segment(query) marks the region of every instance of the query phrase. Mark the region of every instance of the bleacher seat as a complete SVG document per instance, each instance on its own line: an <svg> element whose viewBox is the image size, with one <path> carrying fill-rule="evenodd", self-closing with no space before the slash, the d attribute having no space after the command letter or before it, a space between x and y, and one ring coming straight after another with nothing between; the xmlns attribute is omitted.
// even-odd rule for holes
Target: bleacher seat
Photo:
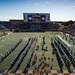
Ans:
<svg viewBox="0 0 75 75"><path fill-rule="evenodd" d="M35 31L42 30L40 25L32 25L30 29L30 30Z"/></svg>

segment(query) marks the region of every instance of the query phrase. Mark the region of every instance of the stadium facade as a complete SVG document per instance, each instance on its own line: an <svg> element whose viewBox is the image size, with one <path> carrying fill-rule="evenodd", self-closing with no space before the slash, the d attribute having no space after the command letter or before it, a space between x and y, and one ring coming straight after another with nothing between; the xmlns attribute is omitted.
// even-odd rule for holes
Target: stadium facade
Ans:
<svg viewBox="0 0 75 75"><path fill-rule="evenodd" d="M24 22L33 23L45 23L50 22L50 13L23 13Z"/></svg>

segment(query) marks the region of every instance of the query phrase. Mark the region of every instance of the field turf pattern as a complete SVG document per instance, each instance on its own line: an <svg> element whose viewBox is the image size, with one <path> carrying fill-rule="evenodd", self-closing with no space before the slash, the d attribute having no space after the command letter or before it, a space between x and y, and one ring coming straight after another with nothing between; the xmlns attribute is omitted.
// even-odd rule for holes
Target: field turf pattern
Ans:
<svg viewBox="0 0 75 75"><path fill-rule="evenodd" d="M29 37L34 37L32 38L37 37L38 37L38 41L37 41L36 45L39 45L39 50L36 50L36 46L35 49L35 53L33 53L37 55L37 61L35 65L32 67L32 66L28 69L34 69L34 66L37 66L39 63L39 58L43 57L42 54L44 53L43 50L40 49L43 47L41 47L43 39L42 39L44 35L45 37L45 39L46 43L44 47L45 49L47 45L48 47L48 51L46 51L44 56L45 56L47 60L45 61L48 62L50 65L50 67L53 63L53 69L58 70L60 70L57 60L55 55L52 54L51 39L51 37L55 37L58 33L62 38L63 34L64 33L58 32L19 32L17 33L11 33L8 35L2 38L2 40L0 37L0 54L3 54L17 43L19 39L22 39L23 40L15 50L8 56L6 57L8 58L3 59L5 60L1 62L0 65L0 70L8 70L10 66L10 62L12 61L15 56L16 58L16 56L21 49L23 48ZM24 59L19 69L22 70L25 68L27 60L30 55L31 51L31 48L28 53ZM48 60L48 57L53 58L54 58L54 61L52 62ZM73 53L74 52L75 52L74 48L75 48L73 44L72 44L72 40L70 44L72 45ZM12 70L16 69L16 68L18 61L17 61L13 68L12 69ZM71 68L73 71L75 69L72 65ZM64 64L64 69L67 69L65 65ZM32 59L31 63L32 65L33 57Z"/></svg>

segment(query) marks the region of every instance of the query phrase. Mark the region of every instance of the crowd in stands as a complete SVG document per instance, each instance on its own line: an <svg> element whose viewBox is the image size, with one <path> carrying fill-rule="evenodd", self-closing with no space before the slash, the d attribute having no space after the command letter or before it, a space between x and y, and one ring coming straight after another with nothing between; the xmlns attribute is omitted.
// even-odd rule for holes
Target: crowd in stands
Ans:
<svg viewBox="0 0 75 75"><path fill-rule="evenodd" d="M11 22L7 21L8 22L4 21L0 21L0 26L1 24L3 28L3 25L5 27L9 29L10 29L11 25Z"/></svg>
<svg viewBox="0 0 75 75"><path fill-rule="evenodd" d="M68 26L63 29L62 31L70 34L74 36L75 36L75 23L73 24Z"/></svg>
<svg viewBox="0 0 75 75"><path fill-rule="evenodd" d="M55 31L59 30L59 26L60 27L58 24L55 24L49 23L47 26L48 31L49 30L53 30L51 31L57 30Z"/></svg>
<svg viewBox="0 0 75 75"><path fill-rule="evenodd" d="M0 24L3 26L1 27L0 27L1 29L4 25L4 27L9 29L11 30L15 29L13 30L17 31L15 30L20 31L24 31L29 30L27 31L32 30L38 30L36 31L41 30L58 30L59 29L59 25L50 23L26 23L28 22L24 23L25 22L21 23L12 23L8 21L9 22L1 21Z"/></svg>
<svg viewBox="0 0 75 75"><path fill-rule="evenodd" d="M17 29L22 30L45 30L43 31L48 30L59 30L59 25L55 24L47 23L37 23L39 24L35 23L22 23L24 24L13 25L13 29L19 28Z"/></svg>
<svg viewBox="0 0 75 75"><path fill-rule="evenodd" d="M16 24L12 24L12 27L10 28L14 29L23 30L28 29L26 30L30 29L30 24L28 23L24 23L18 24L20 23Z"/></svg>

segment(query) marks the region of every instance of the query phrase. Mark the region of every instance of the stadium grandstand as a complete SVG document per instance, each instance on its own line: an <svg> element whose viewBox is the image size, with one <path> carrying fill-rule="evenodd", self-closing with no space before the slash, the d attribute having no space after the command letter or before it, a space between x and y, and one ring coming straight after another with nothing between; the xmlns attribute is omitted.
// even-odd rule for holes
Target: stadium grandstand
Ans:
<svg viewBox="0 0 75 75"><path fill-rule="evenodd" d="M1 24L7 28L11 30L18 31L46 31L55 30L59 30L59 24L54 24L50 22L50 14L48 13L23 13L24 20L11 20L8 22L0 22L0 24Z"/></svg>
<svg viewBox="0 0 75 75"><path fill-rule="evenodd" d="M75 23L73 24L68 26L63 29L63 31L64 31L73 35L75 34Z"/></svg>

